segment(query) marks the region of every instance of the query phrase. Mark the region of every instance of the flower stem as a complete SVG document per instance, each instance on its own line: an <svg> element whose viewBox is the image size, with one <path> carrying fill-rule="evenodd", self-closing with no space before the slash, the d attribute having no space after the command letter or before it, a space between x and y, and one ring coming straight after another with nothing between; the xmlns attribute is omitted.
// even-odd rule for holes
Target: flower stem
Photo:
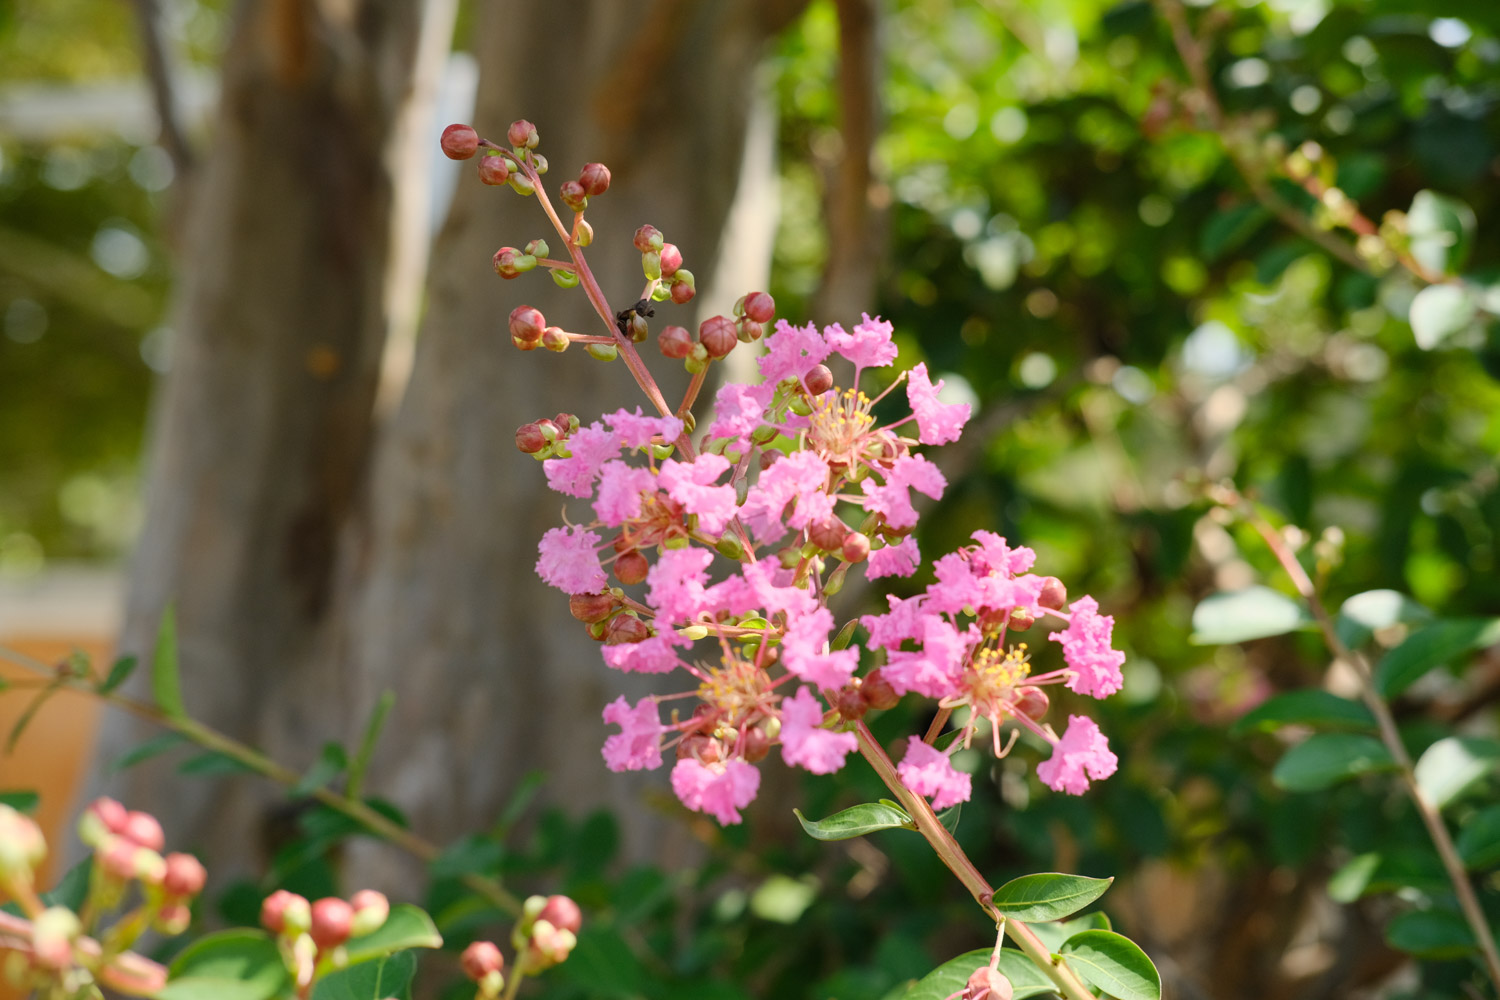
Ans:
<svg viewBox="0 0 1500 1000"><path fill-rule="evenodd" d="M1025 923L1000 916L993 906L993 889L940 821L925 798L912 792L901 779L892 762L865 723L859 721L854 729L861 753L910 815L920 833L947 867L952 871L987 915L998 922L1004 920L1007 931L1020 949L1057 987L1068 1000L1096 1000L1095 995L1060 957L1053 956L1044 944Z"/></svg>

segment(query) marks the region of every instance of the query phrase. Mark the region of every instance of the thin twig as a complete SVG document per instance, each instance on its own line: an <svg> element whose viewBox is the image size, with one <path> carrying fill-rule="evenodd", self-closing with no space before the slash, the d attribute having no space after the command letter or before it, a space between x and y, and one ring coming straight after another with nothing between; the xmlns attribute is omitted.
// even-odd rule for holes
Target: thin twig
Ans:
<svg viewBox="0 0 1500 1000"><path fill-rule="evenodd" d="M169 155L179 181L186 180L195 165L195 156L182 128L179 118L172 68L160 30L160 13L157 0L134 0L141 38L143 62L159 120L160 134L159 141Z"/></svg>

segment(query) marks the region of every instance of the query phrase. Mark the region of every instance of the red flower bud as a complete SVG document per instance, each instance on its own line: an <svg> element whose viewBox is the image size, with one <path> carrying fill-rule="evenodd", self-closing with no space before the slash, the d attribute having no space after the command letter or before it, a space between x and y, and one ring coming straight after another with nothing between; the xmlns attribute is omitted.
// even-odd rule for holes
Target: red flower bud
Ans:
<svg viewBox="0 0 1500 1000"><path fill-rule="evenodd" d="M263 902L260 918L261 925L273 934L281 934L287 927L287 917L291 916L294 927L299 926L310 919L308 900L301 896L281 888L266 898Z"/></svg>
<svg viewBox="0 0 1500 1000"><path fill-rule="evenodd" d="M744 300L743 307L745 316L757 323L764 324L770 321L775 315L775 305L773 297L765 292L754 292L747 295Z"/></svg>
<svg viewBox="0 0 1500 1000"><path fill-rule="evenodd" d="M744 730L741 745L741 750L746 761L750 763L757 763L768 756L771 748L771 739L763 728L759 726L752 726Z"/></svg>
<svg viewBox="0 0 1500 1000"><path fill-rule="evenodd" d="M804 383L808 391L814 395L821 395L833 387L833 377L831 372L825 365L819 364L811 369L804 378Z"/></svg>
<svg viewBox="0 0 1500 1000"><path fill-rule="evenodd" d="M129 814L128 810L119 802L107 797L101 797L91 804L89 811L93 813L108 832L116 834L123 834L125 829Z"/></svg>
<svg viewBox="0 0 1500 1000"><path fill-rule="evenodd" d="M390 913L390 904L388 898L378 891L366 889L356 892L350 899L350 905L353 911L353 917L351 925L351 936L360 937L380 929L386 922Z"/></svg>
<svg viewBox="0 0 1500 1000"><path fill-rule="evenodd" d="M583 212L588 204L588 195L582 183L575 180L570 180L562 183L559 187L559 197L568 208L575 212Z"/></svg>
<svg viewBox="0 0 1500 1000"><path fill-rule="evenodd" d="M122 836L110 838L100 845L103 849L97 855L100 866L111 877L123 881L134 879L136 875L136 858L141 849L137 844Z"/></svg>
<svg viewBox="0 0 1500 1000"><path fill-rule="evenodd" d="M864 698L862 688L846 687L839 690L834 699L834 706L842 718L849 721L854 721L862 718L870 707Z"/></svg>
<svg viewBox="0 0 1500 1000"><path fill-rule="evenodd" d="M885 710L893 707L900 701L900 696L883 675L880 668L876 668L863 678L859 689L862 698L872 709Z"/></svg>
<svg viewBox="0 0 1500 1000"><path fill-rule="evenodd" d="M479 148L479 137L473 128L464 124L451 124L443 130L440 142L441 147L445 155L452 159L459 160L471 158Z"/></svg>
<svg viewBox="0 0 1500 1000"><path fill-rule="evenodd" d="M1015 704L1015 710L1018 715L1022 715L1037 722L1046 715L1050 705L1049 697L1040 687L1028 686L1020 689Z"/></svg>
<svg viewBox="0 0 1500 1000"><path fill-rule="evenodd" d="M638 550L619 554L614 563L614 572L616 577L620 582L628 585L642 582L646 577L650 567L646 558Z"/></svg>
<svg viewBox="0 0 1500 1000"><path fill-rule="evenodd" d="M350 936L353 918L353 907L345 900L334 897L328 897L319 900L312 904L310 934L314 942L320 949L327 950L343 944Z"/></svg>
<svg viewBox="0 0 1500 1000"><path fill-rule="evenodd" d="M582 915L579 906L569 897L562 895L553 895L548 897L546 903L537 916L537 920L546 920L559 930L564 930L577 934L581 926Z"/></svg>
<svg viewBox="0 0 1500 1000"><path fill-rule="evenodd" d="M612 619L607 630L605 641L608 645L632 644L644 641L650 637L651 633L650 627L642 620L630 614L622 614Z"/></svg>
<svg viewBox="0 0 1500 1000"><path fill-rule="evenodd" d="M597 196L606 192L610 186L611 174L608 168L602 163L588 163L580 171L578 181L588 196Z"/></svg>
<svg viewBox="0 0 1500 1000"><path fill-rule="evenodd" d="M679 278L670 285L670 297L674 303L680 305L685 304L693 299L695 295L695 285L690 281ZM684 268L676 272L680 275L688 273Z"/></svg>
<svg viewBox="0 0 1500 1000"><path fill-rule="evenodd" d="M593 623L602 621L615 611L619 604L616 598L607 592L598 594L578 594L570 595L569 604L570 613L578 620L587 623Z"/></svg>
<svg viewBox="0 0 1500 1000"><path fill-rule="evenodd" d="M693 345L691 334L683 327L674 325L664 328L658 336L659 349L664 356L675 359L682 359L687 357L691 352Z"/></svg>
<svg viewBox="0 0 1500 1000"><path fill-rule="evenodd" d="M764 333L763 325L742 316L737 323L737 335L740 342L750 343L760 339Z"/></svg>
<svg viewBox="0 0 1500 1000"><path fill-rule="evenodd" d="M825 551L833 551L842 548L844 542L850 533L850 529L842 521L835 517L831 517L811 524L808 529L808 539L819 548Z"/></svg>
<svg viewBox="0 0 1500 1000"><path fill-rule="evenodd" d="M669 243L665 243L659 253L660 257L660 272L663 277L671 277L681 268L683 261L682 254L676 245Z"/></svg>
<svg viewBox="0 0 1500 1000"><path fill-rule="evenodd" d="M466 976L477 983L491 973L503 971L504 965L503 955L494 943L487 941L475 941L466 948L460 958L461 968Z"/></svg>
<svg viewBox="0 0 1500 1000"><path fill-rule="evenodd" d="M722 759L722 746L720 741L702 733L694 733L686 736L677 744L676 755L678 759L693 759L705 764L713 764Z"/></svg>
<svg viewBox="0 0 1500 1000"><path fill-rule="evenodd" d="M512 123L507 130L507 137L511 145L517 147L535 148L538 144L539 137L534 125L527 120L521 119Z"/></svg>
<svg viewBox="0 0 1500 1000"><path fill-rule="evenodd" d="M1010 631L1023 632L1029 630L1035 622L1035 618L1028 609L1017 607L1010 612L1007 625Z"/></svg>
<svg viewBox="0 0 1500 1000"><path fill-rule="evenodd" d="M635 233L633 242L635 247L642 253L659 252L665 244L663 234L652 225L647 224L640 227Z"/></svg>
<svg viewBox="0 0 1500 1000"><path fill-rule="evenodd" d="M133 811L128 813L121 835L139 846L155 851L160 851L164 845L164 834L160 823L151 815L143 812Z"/></svg>
<svg viewBox="0 0 1500 1000"><path fill-rule="evenodd" d="M963 1000L1013 1000L1013 987L1009 980L997 970L982 966L969 977L962 995Z"/></svg>
<svg viewBox="0 0 1500 1000"><path fill-rule="evenodd" d="M841 549L841 555L844 560L851 563L857 563L862 562L868 557L870 549L870 542L868 537L860 532L851 532L844 540Z"/></svg>
<svg viewBox="0 0 1500 1000"><path fill-rule="evenodd" d="M549 442L536 422L520 426L515 433L515 442L519 451L528 454L536 454L548 446Z"/></svg>
<svg viewBox="0 0 1500 1000"><path fill-rule="evenodd" d="M523 256L517 248L511 247L503 247L494 254L492 261L494 269L501 277L508 279L516 278L521 272L516 265L517 258Z"/></svg>
<svg viewBox="0 0 1500 1000"><path fill-rule="evenodd" d="M541 341L543 347L553 352L560 353L566 350L570 344L570 339L560 327L550 326L544 330Z"/></svg>
<svg viewBox="0 0 1500 1000"><path fill-rule="evenodd" d="M510 178L511 172L504 156L496 155L488 155L480 158L477 165L480 179L483 184L494 186L499 186L507 184Z"/></svg>
<svg viewBox="0 0 1500 1000"><path fill-rule="evenodd" d="M179 897L192 897L201 892L206 880L206 871L199 861L193 856L183 853L173 853L166 856L165 861L166 867L162 885L168 894Z"/></svg>
<svg viewBox="0 0 1500 1000"><path fill-rule="evenodd" d="M1065 585L1058 579L1054 577L1048 577L1044 580L1038 602L1042 607L1061 610L1067 602L1067 593Z"/></svg>
<svg viewBox="0 0 1500 1000"><path fill-rule="evenodd" d="M734 322L728 317L720 315L711 317L699 325L698 340L706 349L710 357L717 359L727 356L737 344Z"/></svg>
<svg viewBox="0 0 1500 1000"><path fill-rule="evenodd" d="M509 319L509 329L512 336L526 342L535 343L539 341L546 326L545 318L539 310L527 305L521 305L512 310Z"/></svg>

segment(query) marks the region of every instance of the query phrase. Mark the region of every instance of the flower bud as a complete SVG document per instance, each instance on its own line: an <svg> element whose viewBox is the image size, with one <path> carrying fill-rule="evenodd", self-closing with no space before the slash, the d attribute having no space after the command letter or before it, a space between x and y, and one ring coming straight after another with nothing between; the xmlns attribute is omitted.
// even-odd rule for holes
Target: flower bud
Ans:
<svg viewBox="0 0 1500 1000"><path fill-rule="evenodd" d="M651 629L645 622L631 614L621 614L611 620L606 632L605 643L609 645L617 645L639 643L651 637Z"/></svg>
<svg viewBox="0 0 1500 1000"><path fill-rule="evenodd" d="M503 247L494 254L492 261L494 269L502 278L511 279L519 275L521 271L517 264L518 259L523 255L515 247Z"/></svg>
<svg viewBox="0 0 1500 1000"><path fill-rule="evenodd" d="M1008 619L1007 626L1010 631L1023 632L1028 631L1035 622L1035 618L1028 608L1016 607L1010 611Z"/></svg>
<svg viewBox="0 0 1500 1000"><path fill-rule="evenodd" d="M46 843L40 828L34 820L9 806L0 805L0 881L19 879L27 884L31 884L33 872L46 855Z"/></svg>
<svg viewBox="0 0 1500 1000"><path fill-rule="evenodd" d="M159 910L153 922L153 927L162 933L174 936L186 932L191 924L191 910L186 904L178 902L165 905Z"/></svg>
<svg viewBox="0 0 1500 1000"><path fill-rule="evenodd" d="M586 351L591 357L601 361L614 361L618 356L618 346L614 343L609 344L589 343L584 346Z"/></svg>
<svg viewBox="0 0 1500 1000"><path fill-rule="evenodd" d="M743 306L745 316L757 323L764 324L770 321L775 315L775 305L773 297L765 292L752 292L745 297Z"/></svg>
<svg viewBox="0 0 1500 1000"><path fill-rule="evenodd" d="M764 327L760 324L746 318L742 317L737 321L736 330L738 339L745 343L750 343L760 339L764 333Z"/></svg>
<svg viewBox="0 0 1500 1000"><path fill-rule="evenodd" d="M997 970L983 965L969 977L962 995L963 1000L1012 1000L1013 990L1011 982Z"/></svg>
<svg viewBox="0 0 1500 1000"><path fill-rule="evenodd" d="M693 342L691 334L683 327L674 325L664 328L658 336L659 349L664 356L675 359L682 359L687 357L692 350Z"/></svg>
<svg viewBox="0 0 1500 1000"><path fill-rule="evenodd" d="M343 944L351 935L353 919L353 908L345 900L334 897L327 897L314 902L311 907L311 920L309 931L314 943L322 950L329 950Z"/></svg>
<svg viewBox="0 0 1500 1000"><path fill-rule="evenodd" d="M842 719L849 721L856 721L863 717L870 707L863 696L862 689L851 686L846 686L837 692L834 699L834 706Z"/></svg>
<svg viewBox="0 0 1500 1000"><path fill-rule="evenodd" d="M273 934L291 936L306 930L311 924L311 906L305 898L282 888L266 898L263 902L260 917L261 925Z"/></svg>
<svg viewBox="0 0 1500 1000"><path fill-rule="evenodd" d="M699 732L685 736L678 744L676 752L677 759L693 759L705 764L712 764L721 760L723 756L721 741Z"/></svg>
<svg viewBox="0 0 1500 1000"><path fill-rule="evenodd" d="M642 268L645 276L649 281L658 279L662 277L660 253L653 251L649 251L642 254Z"/></svg>
<svg viewBox="0 0 1500 1000"><path fill-rule="evenodd" d="M350 899L353 915L351 926L351 936L360 937L372 933L385 925L390 913L390 903L385 895L377 891L366 889L355 893Z"/></svg>
<svg viewBox="0 0 1500 1000"><path fill-rule="evenodd" d="M529 241L524 249L526 255L535 257L543 260L549 256L550 250L545 240L540 238Z"/></svg>
<svg viewBox="0 0 1500 1000"><path fill-rule="evenodd" d="M1041 688L1034 686L1027 686L1019 689L1017 698L1014 704L1016 714L1024 716L1037 722L1046 715L1050 705L1049 697Z"/></svg>
<svg viewBox="0 0 1500 1000"><path fill-rule="evenodd" d="M565 331L555 326L550 326L545 329L542 336L541 343L544 348L557 353L561 353L567 350L571 342Z"/></svg>
<svg viewBox="0 0 1500 1000"><path fill-rule="evenodd" d="M841 548L850 531L843 521L834 516L812 523L808 528L808 537L810 541L823 551L832 551Z"/></svg>
<svg viewBox="0 0 1500 1000"><path fill-rule="evenodd" d="M675 304L681 305L691 301L695 294L695 282L691 272L682 267L675 273L673 282L670 287L670 297Z"/></svg>
<svg viewBox="0 0 1500 1000"><path fill-rule="evenodd" d="M473 981L477 983L491 973L501 972L504 967L504 958L498 947L494 943L487 941L475 941L466 948L460 958L460 965L465 975Z"/></svg>
<svg viewBox="0 0 1500 1000"><path fill-rule="evenodd" d="M584 165L580 172L578 181L588 196L597 196L606 192L610 186L611 174L609 170L604 164L595 162Z"/></svg>
<svg viewBox="0 0 1500 1000"><path fill-rule="evenodd" d="M532 154L533 167L538 175L545 175L548 171L549 165L546 157L540 154Z"/></svg>
<svg viewBox="0 0 1500 1000"><path fill-rule="evenodd" d="M649 562L638 550L619 554L614 563L614 574L620 582L627 585L642 582L646 577L650 567Z"/></svg>
<svg viewBox="0 0 1500 1000"><path fill-rule="evenodd" d="M535 126L527 120L522 119L512 122L507 131L507 138L511 145L516 147L535 148L539 142L539 137Z"/></svg>
<svg viewBox="0 0 1500 1000"><path fill-rule="evenodd" d="M563 425L560 420L558 423L546 418L542 418L534 423L548 443L556 442L565 433L560 429Z"/></svg>
<svg viewBox="0 0 1500 1000"><path fill-rule="evenodd" d="M1038 603L1041 607L1061 610L1067 602L1067 593L1065 585L1056 577L1047 577L1043 582Z"/></svg>
<svg viewBox="0 0 1500 1000"><path fill-rule="evenodd" d="M871 708L878 710L886 710L895 706L900 701L900 696L883 674L880 668L875 668L862 679L859 690L862 698Z"/></svg>
<svg viewBox="0 0 1500 1000"><path fill-rule="evenodd" d="M553 895L548 897L545 905L538 915L536 919L549 921L556 928L576 934L580 931L582 917L581 910L575 901L564 895Z"/></svg>
<svg viewBox="0 0 1500 1000"><path fill-rule="evenodd" d="M124 837L109 837L96 847L95 856L97 863L107 876L120 882L129 881L135 877L135 855L140 848Z"/></svg>
<svg viewBox="0 0 1500 1000"><path fill-rule="evenodd" d="M119 834L123 832L128 818L128 810L119 802L107 797L100 797L88 807L80 819L79 831L81 840L90 846L97 846L106 834Z"/></svg>
<svg viewBox="0 0 1500 1000"><path fill-rule="evenodd" d="M191 855L183 853L172 853L165 857L165 873L161 884L169 895L177 897L193 897L201 892L206 881L206 871L199 861Z"/></svg>
<svg viewBox="0 0 1500 1000"><path fill-rule="evenodd" d="M665 242L659 254L661 276L666 277L671 277L681 268L683 261L682 254L676 245Z"/></svg>
<svg viewBox="0 0 1500 1000"><path fill-rule="evenodd" d="M588 202L588 197L584 186L578 181L571 180L562 183L559 187L559 197L566 206L575 212L582 212L586 209Z"/></svg>
<svg viewBox="0 0 1500 1000"><path fill-rule="evenodd" d="M505 157L500 155L486 155L479 159L477 165L479 177L482 183L492 186L500 186L509 183L511 176L511 171Z"/></svg>
<svg viewBox="0 0 1500 1000"><path fill-rule="evenodd" d="M833 388L833 377L831 372L825 365L819 364L813 367L804 378L804 383L808 391L814 395L821 395Z"/></svg>
<svg viewBox="0 0 1500 1000"><path fill-rule="evenodd" d="M632 313L628 326L628 335L634 343L643 343L649 336L650 331L647 319L638 313Z"/></svg>
<svg viewBox="0 0 1500 1000"><path fill-rule="evenodd" d="M535 345L541 338L546 325L544 316L537 308L522 304L511 311L509 319L509 329L512 336L518 340Z"/></svg>
<svg viewBox="0 0 1500 1000"><path fill-rule="evenodd" d="M451 159L460 160L471 158L479 148L479 137L473 128L464 124L449 124L441 134L440 145L445 155Z"/></svg>
<svg viewBox="0 0 1500 1000"><path fill-rule="evenodd" d="M867 535L860 532L851 532L843 541L840 552L844 560L851 563L861 563L868 557L870 550L870 541Z"/></svg>
<svg viewBox="0 0 1500 1000"><path fill-rule="evenodd" d="M72 943L83 931L78 917L69 909L58 905L44 910L31 925L31 939L32 961L40 968L55 971L67 970L72 964Z"/></svg>
<svg viewBox="0 0 1500 1000"><path fill-rule="evenodd" d="M154 816L144 812L134 811L128 813L121 835L138 845L154 851L160 851L164 846L164 834L161 826Z"/></svg>
<svg viewBox="0 0 1500 1000"><path fill-rule="evenodd" d="M661 232L651 225L642 225L636 232L633 241L635 247L642 253L659 252L665 244L664 238Z"/></svg>
<svg viewBox="0 0 1500 1000"><path fill-rule="evenodd" d="M535 193L535 184L523 172L516 170L511 173L508 183L515 192L523 196L529 196Z"/></svg>
<svg viewBox="0 0 1500 1000"><path fill-rule="evenodd" d="M757 763L765 759L769 754L772 743L771 738L765 729L759 726L752 726L744 730L741 746L741 750L745 760L750 763Z"/></svg>
<svg viewBox="0 0 1500 1000"><path fill-rule="evenodd" d="M737 344L734 322L728 317L720 315L705 320L699 327L698 338L710 357L717 359L727 356Z"/></svg>
<svg viewBox="0 0 1500 1000"><path fill-rule="evenodd" d="M575 242L578 247L587 247L591 245L594 239L594 231L592 226L585 220L580 218L576 221L575 228Z"/></svg>
<svg viewBox="0 0 1500 1000"><path fill-rule="evenodd" d="M533 928L527 950L526 963L529 969L544 970L565 961L577 943L574 932L554 927L549 921L538 919Z"/></svg>
<svg viewBox="0 0 1500 1000"><path fill-rule="evenodd" d="M593 594L572 594L569 599L569 610L574 618L585 623L597 623L608 617L620 606L618 600L608 592Z"/></svg>

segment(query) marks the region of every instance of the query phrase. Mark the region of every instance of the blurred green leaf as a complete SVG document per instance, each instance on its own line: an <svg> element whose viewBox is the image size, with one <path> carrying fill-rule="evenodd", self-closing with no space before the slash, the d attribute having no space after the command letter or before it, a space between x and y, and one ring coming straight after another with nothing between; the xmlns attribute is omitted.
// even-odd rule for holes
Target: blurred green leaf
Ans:
<svg viewBox="0 0 1500 1000"><path fill-rule="evenodd" d="M125 656L116 660L107 676L98 686L96 690L102 695L109 694L125 682L134 671L138 663L138 658L134 656Z"/></svg>
<svg viewBox="0 0 1500 1000"><path fill-rule="evenodd" d="M1368 773L1395 768L1395 763L1386 749L1376 737L1347 733L1319 733L1289 749L1276 764L1272 773L1272 782L1284 790L1292 792L1320 791L1340 782Z"/></svg>
<svg viewBox="0 0 1500 1000"><path fill-rule="evenodd" d="M1500 618L1439 619L1414 632L1382 658L1375 671L1376 688L1385 698L1397 697L1432 669L1450 663L1468 652L1500 642Z"/></svg>
<svg viewBox="0 0 1500 1000"><path fill-rule="evenodd" d="M156 704L169 718L182 719L186 717L181 694L174 606L169 603L163 612L153 655L152 670L152 691Z"/></svg>
<svg viewBox="0 0 1500 1000"><path fill-rule="evenodd" d="M1363 592L1348 598L1340 608L1335 621L1335 630L1342 642L1354 649L1369 641L1374 632L1398 624L1411 624L1431 620L1432 614L1428 609L1404 594L1388 588Z"/></svg>
<svg viewBox="0 0 1500 1000"><path fill-rule="evenodd" d="M1199 603L1192 616L1193 633L1190 640L1195 644L1212 645L1236 643L1283 634L1310 625L1311 617L1298 602L1264 586L1254 586L1243 590L1212 595Z"/></svg>
<svg viewBox="0 0 1500 1000"><path fill-rule="evenodd" d="M1415 765L1415 775L1418 784L1437 808L1443 808L1455 801L1472 786L1493 771L1500 760L1500 744L1493 740L1456 736L1439 740L1425 751Z"/></svg>
<svg viewBox="0 0 1500 1000"><path fill-rule="evenodd" d="M1456 842L1457 849L1467 868L1471 870L1485 870L1500 865L1500 805L1495 805L1481 810L1466 820L1460 828Z"/></svg>
<svg viewBox="0 0 1500 1000"><path fill-rule="evenodd" d="M312 993L312 1000L384 1000L388 998L402 998L410 996L410 986L417 970L417 959L411 951L402 951L381 959L336 971L319 980Z"/></svg>
<svg viewBox="0 0 1500 1000"><path fill-rule="evenodd" d="M1473 292L1462 285L1438 284L1421 289L1414 297L1410 306L1409 319L1417 345L1426 351L1440 346L1450 338L1469 328L1476 321L1478 305Z"/></svg>
<svg viewBox="0 0 1500 1000"><path fill-rule="evenodd" d="M944 1000L963 989L969 977L979 968L988 965L992 954L990 948L969 952L943 963L902 994L903 1000ZM999 970L1012 982L1014 1000L1050 994L1055 989L1050 980L1022 953L1005 947L1001 952Z"/></svg>
<svg viewBox="0 0 1500 1000"><path fill-rule="evenodd" d="M1456 274L1467 260L1477 226L1473 209L1457 199L1424 190L1416 194L1406 216L1412 256L1426 269L1442 274Z"/></svg>
<svg viewBox="0 0 1500 1000"><path fill-rule="evenodd" d="M171 962L169 984L155 996L160 1000L269 1000L290 989L291 984L276 944L264 931L236 929L211 934L191 944Z"/></svg>
<svg viewBox="0 0 1500 1000"><path fill-rule="evenodd" d="M350 966L369 961L413 948L438 948L442 946L442 938L431 918L423 909L410 904L397 904L391 908L390 914L384 926L369 934L352 939L345 945Z"/></svg>
<svg viewBox="0 0 1500 1000"><path fill-rule="evenodd" d="M1464 919L1458 914L1441 910L1407 912L1396 917L1387 925L1385 936L1387 943L1395 949L1429 959L1448 959L1461 957L1474 951L1476 946L1473 935Z"/></svg>
<svg viewBox="0 0 1500 1000"><path fill-rule="evenodd" d="M1373 730L1376 725L1374 717L1364 705L1319 689L1286 692L1273 696L1247 713L1233 724L1230 732L1242 734L1254 731L1271 731L1287 725L1307 725L1315 728Z"/></svg>

